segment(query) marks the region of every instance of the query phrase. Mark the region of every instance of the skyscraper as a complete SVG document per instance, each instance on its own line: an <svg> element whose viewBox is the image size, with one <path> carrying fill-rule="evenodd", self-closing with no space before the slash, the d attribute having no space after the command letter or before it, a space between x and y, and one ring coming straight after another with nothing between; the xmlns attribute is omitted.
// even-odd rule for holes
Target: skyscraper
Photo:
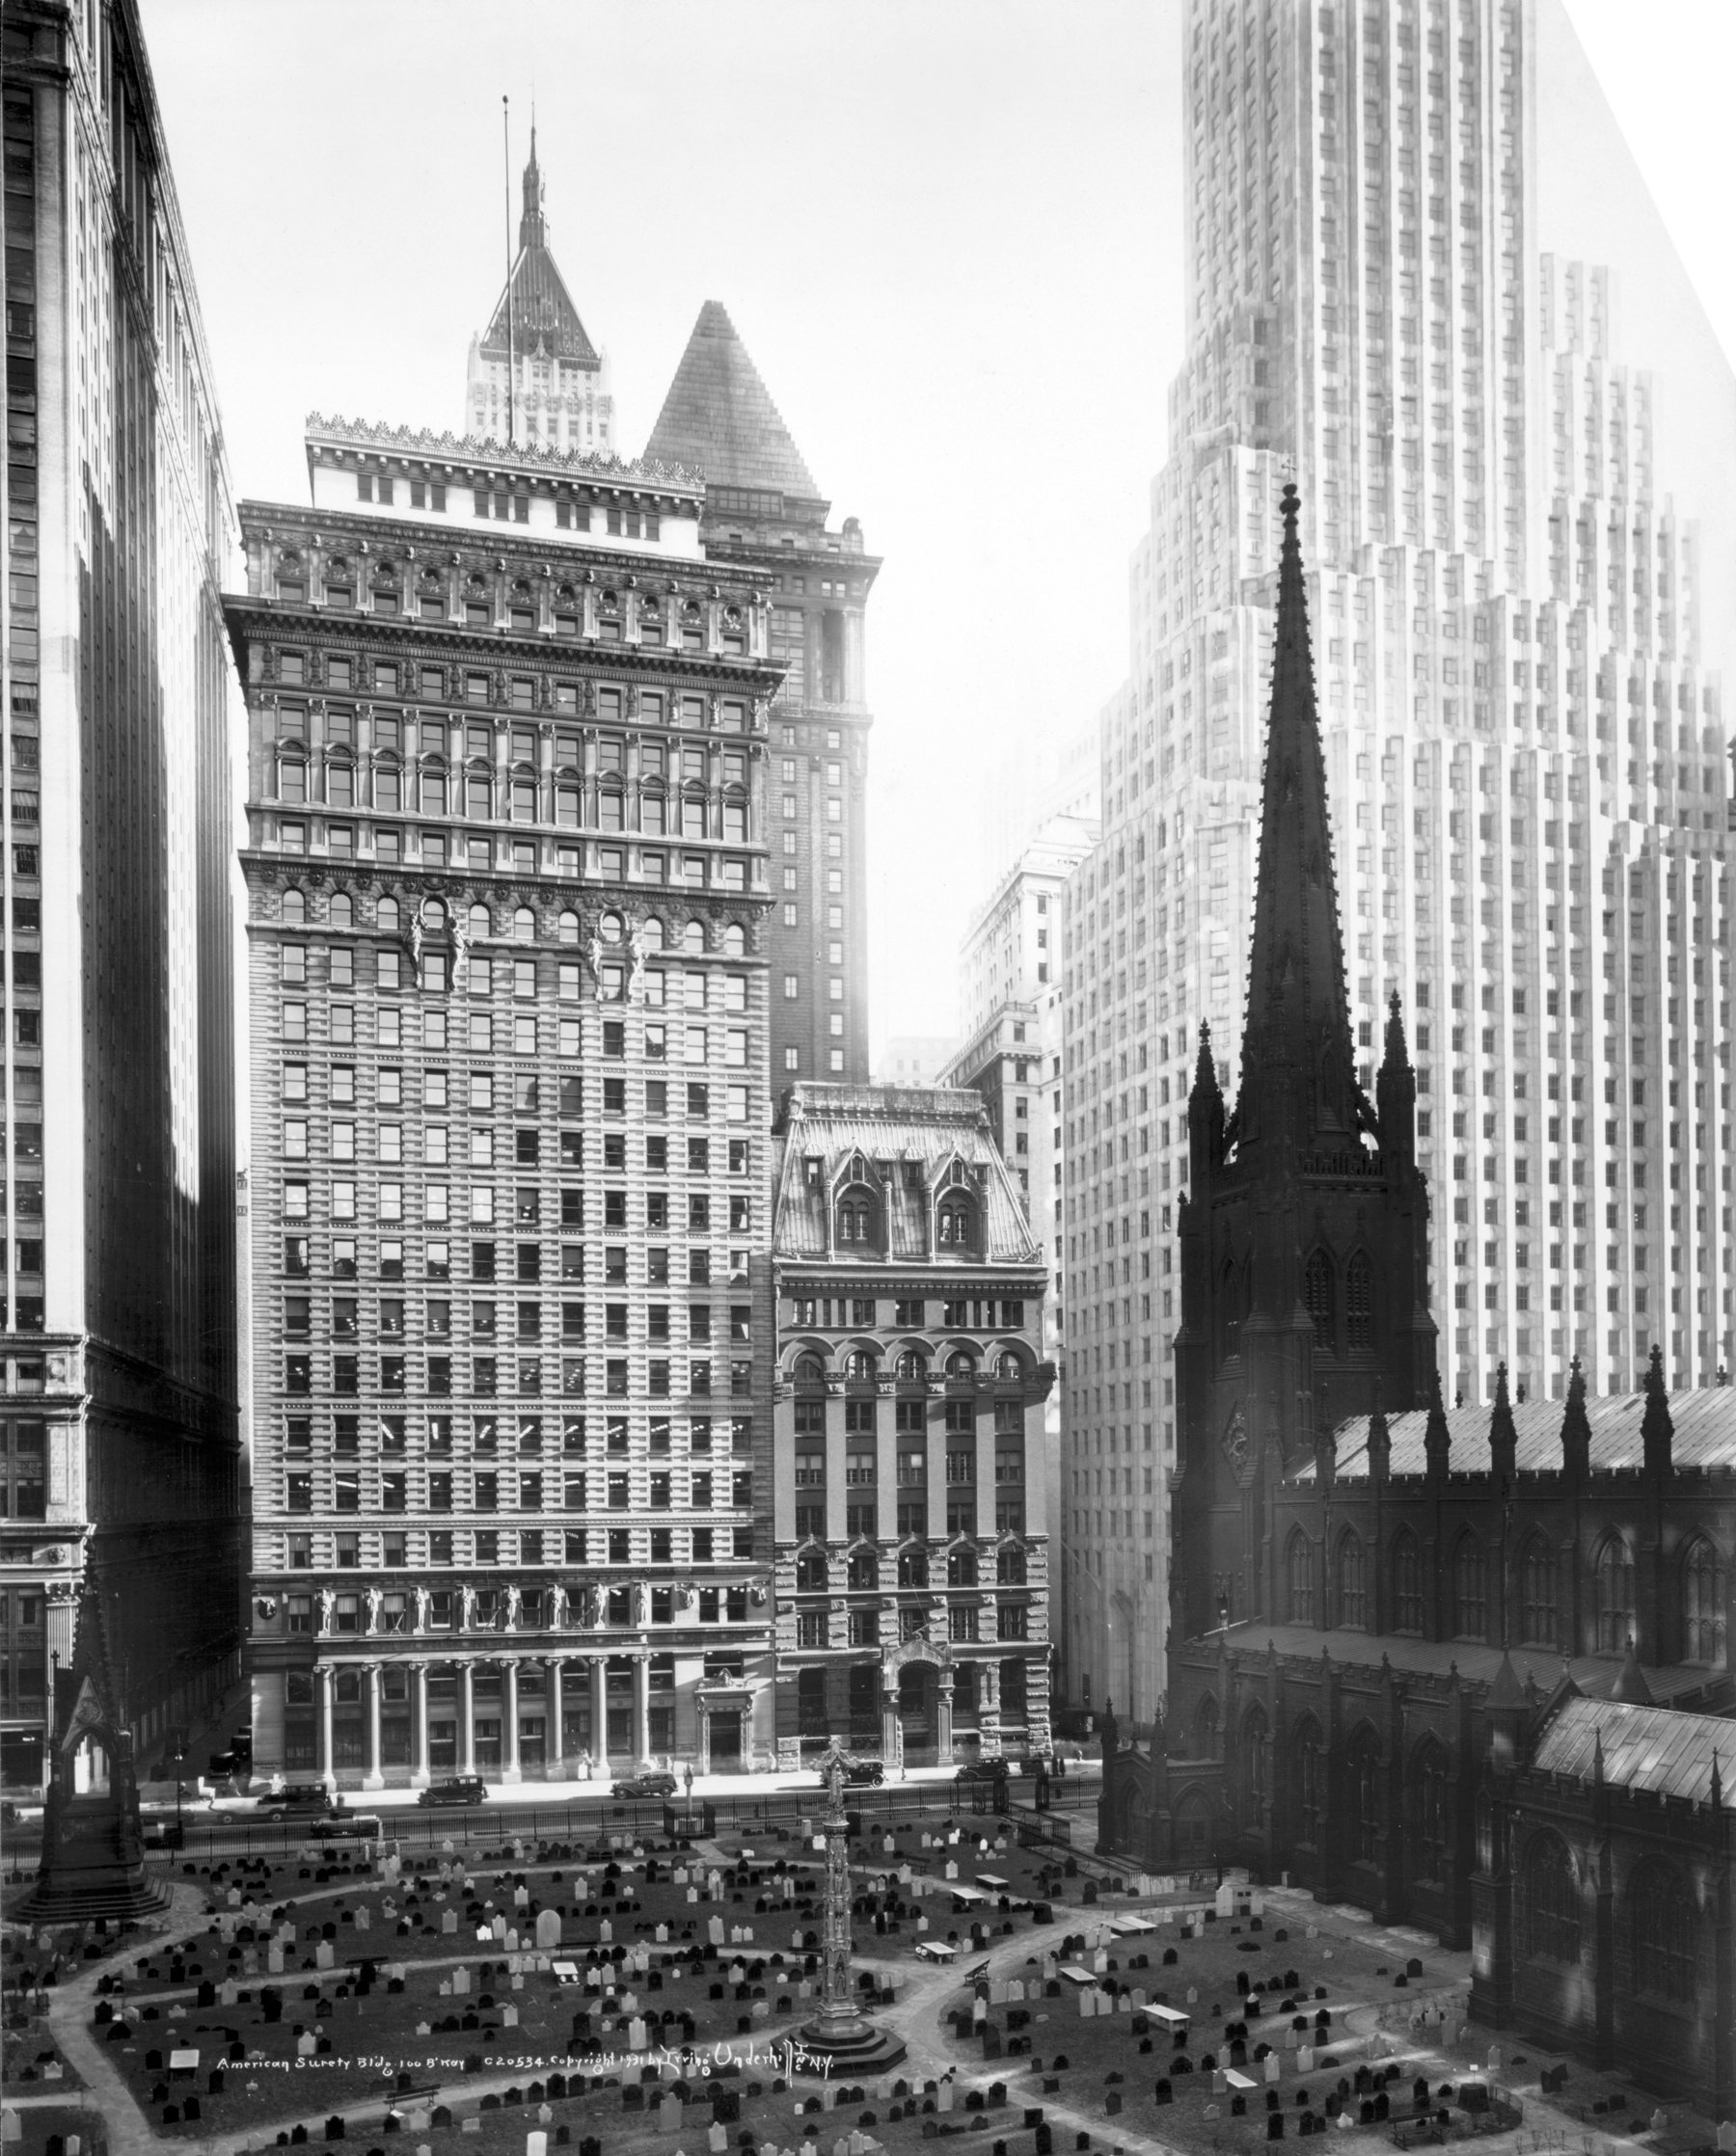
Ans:
<svg viewBox="0 0 1736 2156"><path fill-rule="evenodd" d="M860 525L851 516L835 533L827 527L829 510L725 310L716 301L703 305L646 448L646 458L704 475L702 535L708 558L762 572L770 580L773 659L785 670L772 712L770 812L773 908L767 928L773 980L772 1067L775 1086L804 1079L864 1083L868 1073L865 804L869 714L865 678L865 612L881 560L865 553Z"/></svg>
<svg viewBox="0 0 1736 2156"><path fill-rule="evenodd" d="M506 283L486 330L471 341L462 431L479 438L591 453L609 453L613 447L613 405L608 357L593 344L550 251L544 189L533 126L529 157L522 177L522 205L517 247Z"/></svg>
<svg viewBox="0 0 1736 2156"><path fill-rule="evenodd" d="M1183 1100L1198 1022L1207 1018L1227 1089L1237 1069L1281 478L1299 484L1352 1023L1363 1083L1370 1084L1388 995L1400 994L1417 1061L1417 1156L1430 1185L1432 1296L1448 1396L1489 1397L1500 1360L1530 1393L1561 1394L1575 1355L1595 1390L1632 1387L1657 1341L1679 1383L1707 1382L1731 1353L1727 769L1717 680L1700 662L1695 532L1678 523L1652 459L1652 384L1619 365L1604 272L1546 256L1536 231L1534 0L1396 0L1379 8L1197 5L1185 18L1189 354L1171 390L1172 456L1152 486L1153 525L1133 562L1131 694L1103 738L1104 841L1070 889L1069 944L1069 1446L1173 1444L1171 1207L1185 1176Z"/></svg>
<svg viewBox="0 0 1736 2156"><path fill-rule="evenodd" d="M247 877L253 1101L254 1505L251 1572L255 1765L358 1787L409 1786L453 1771L532 1782L692 1751L747 1763L771 1743L768 1131L765 791L767 707L779 676L768 658L766 579L702 558L699 487L609 458L313 419L309 428L310 504L243 504L248 587L226 602L249 713Z"/></svg>
<svg viewBox="0 0 1736 2156"><path fill-rule="evenodd" d="M231 677L217 597L234 531L223 444L198 301L140 24L131 0L70 9L23 1L6 11L4 103L8 452L2 498L9 571L1 619L8 768L0 859L5 903L5 1177L0 1205L0 1774L11 1787L39 1784L54 1666L69 1668L80 1576L94 1575L116 1653L115 1678L146 1765L158 1757L165 1728L194 1721L240 1673L240 1447L237 1421L231 790L227 733Z"/></svg>

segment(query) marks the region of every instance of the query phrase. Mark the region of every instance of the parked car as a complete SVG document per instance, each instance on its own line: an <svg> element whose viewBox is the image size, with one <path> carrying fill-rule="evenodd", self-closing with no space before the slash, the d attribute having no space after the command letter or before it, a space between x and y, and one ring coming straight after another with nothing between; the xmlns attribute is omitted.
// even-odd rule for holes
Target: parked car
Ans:
<svg viewBox="0 0 1736 2156"><path fill-rule="evenodd" d="M844 1763L844 1783L848 1786L880 1786L884 1780L884 1765L880 1760L859 1759ZM829 1776L823 1771L819 1778L821 1788L829 1788Z"/></svg>
<svg viewBox="0 0 1736 2156"><path fill-rule="evenodd" d="M1008 1762L1000 1760L980 1760L968 1761L959 1767L955 1780L960 1786L1003 1784L1009 1775Z"/></svg>
<svg viewBox="0 0 1736 2156"><path fill-rule="evenodd" d="M424 1807L456 1806L485 1803L488 1799L488 1787L480 1776L470 1775L446 1778L431 1784L418 1794L418 1804Z"/></svg>
<svg viewBox="0 0 1736 2156"><path fill-rule="evenodd" d="M380 1836L382 1830L379 1817L371 1814L353 1813L339 1807L325 1817L314 1820L310 1830L312 1840L326 1842L339 1840L373 1840Z"/></svg>
<svg viewBox="0 0 1736 2156"><path fill-rule="evenodd" d="M613 1792L616 1797L637 1798L670 1796L676 1793L679 1786L674 1774L657 1770L618 1779L614 1784Z"/></svg>
<svg viewBox="0 0 1736 2156"><path fill-rule="evenodd" d="M323 1784L300 1785L291 1784L276 1793L263 1795L258 1802L258 1813L270 1819L324 1816L337 1809L332 1793Z"/></svg>

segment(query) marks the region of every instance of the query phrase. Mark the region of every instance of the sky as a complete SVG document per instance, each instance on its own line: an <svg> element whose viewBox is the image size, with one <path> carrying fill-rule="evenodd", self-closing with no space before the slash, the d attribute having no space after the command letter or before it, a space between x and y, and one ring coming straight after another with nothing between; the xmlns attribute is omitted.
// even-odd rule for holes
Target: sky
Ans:
<svg viewBox="0 0 1736 2156"><path fill-rule="evenodd" d="M499 294L506 246L500 98L511 97L513 218L534 100L552 248L592 339L610 354L621 451L640 450L702 302L724 303L821 488L885 559L868 616L872 1035L949 1033L955 1024L958 942L987 885L978 808L992 775L1091 719L1126 672L1126 568L1166 445L1166 389L1182 354L1180 0L140 0L238 496L305 499L301 423L309 412L460 430L467 348ZM1567 0L1567 11L1725 355L1736 354L1736 277L1720 151L1736 61L1736 11L1724 0ZM1596 243L1595 185L1561 191L1575 247ZM1670 357L1663 303L1641 307L1632 326ZM1628 235L1641 275L1657 234Z"/></svg>

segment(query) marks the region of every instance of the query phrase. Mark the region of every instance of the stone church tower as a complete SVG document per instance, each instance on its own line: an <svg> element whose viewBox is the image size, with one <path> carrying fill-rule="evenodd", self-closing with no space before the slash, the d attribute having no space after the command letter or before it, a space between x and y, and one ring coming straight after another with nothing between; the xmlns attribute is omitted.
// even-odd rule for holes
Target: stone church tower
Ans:
<svg viewBox="0 0 1736 2156"><path fill-rule="evenodd" d="M1415 1081L1395 999L1372 1104L1356 1078L1293 487L1287 488L1242 1080L1236 1106L1227 1114L1205 1028L1189 1105L1189 1189L1180 1207L1181 1322L1175 1343L1179 1450L1173 1498L1172 1629L1179 1638L1196 1637L1219 1623L1273 1614L1279 1604L1269 1496L1274 1484L1317 1447L1330 1453L1332 1426L1354 1414L1427 1405L1436 1387L1435 1326L1427 1311L1428 1197L1415 1158Z"/></svg>

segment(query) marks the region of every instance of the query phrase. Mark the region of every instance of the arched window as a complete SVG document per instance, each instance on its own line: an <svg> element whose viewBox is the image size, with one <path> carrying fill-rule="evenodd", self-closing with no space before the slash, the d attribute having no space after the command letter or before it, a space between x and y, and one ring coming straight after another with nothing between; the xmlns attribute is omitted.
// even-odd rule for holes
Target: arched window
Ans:
<svg viewBox="0 0 1736 2156"><path fill-rule="evenodd" d="M975 1587L979 1582L979 1563L977 1551L973 1548L960 1547L949 1550L947 1564L947 1582L949 1587Z"/></svg>
<svg viewBox="0 0 1736 2156"><path fill-rule="evenodd" d="M447 920L447 909L443 901L436 897L429 897L421 903L421 917L424 927L431 931L438 932L444 930Z"/></svg>
<svg viewBox="0 0 1736 2156"><path fill-rule="evenodd" d="M896 1375L900 1381L918 1384L926 1383L928 1372L928 1360L920 1351L907 1350L898 1356L896 1365Z"/></svg>
<svg viewBox="0 0 1736 2156"><path fill-rule="evenodd" d="M1351 1745L1348 1767L1355 1855L1353 1860L1371 1864L1376 1857L1381 1825L1379 1792L1379 1741L1373 1731L1365 1727Z"/></svg>
<svg viewBox="0 0 1736 2156"><path fill-rule="evenodd" d="M1417 1864L1420 1877L1443 1881L1448 1875L1450 1857L1448 1792L1448 1759L1440 1744L1429 1738L1418 1750L1413 1767L1412 1783L1417 1823Z"/></svg>
<svg viewBox="0 0 1736 2156"><path fill-rule="evenodd" d="M1453 1629L1455 1637L1477 1640L1487 1639L1486 1568L1483 1550L1473 1535L1467 1533L1461 1536L1454 1551L1453 1574Z"/></svg>
<svg viewBox="0 0 1736 2156"><path fill-rule="evenodd" d="M746 932L740 924L732 923L725 927L723 933L723 952L728 957L739 957L746 955Z"/></svg>
<svg viewBox="0 0 1736 2156"><path fill-rule="evenodd" d="M1367 1252L1359 1251L1352 1256L1346 1269L1345 1283L1346 1316L1346 1347L1352 1353L1371 1352L1373 1344L1372 1305L1372 1267Z"/></svg>
<svg viewBox="0 0 1736 2156"><path fill-rule="evenodd" d="M1520 1638L1522 1644L1552 1648L1558 1644L1557 1561L1554 1551L1542 1534L1534 1534L1526 1544L1520 1566Z"/></svg>
<svg viewBox="0 0 1736 2156"><path fill-rule="evenodd" d="M974 1209L968 1200L955 1197L943 1200L937 1211L937 1244L944 1249L967 1250L974 1244Z"/></svg>
<svg viewBox="0 0 1736 2156"><path fill-rule="evenodd" d="M840 1201L837 1211L837 1240L840 1245L864 1246L874 1241L876 1210L872 1199L862 1194L849 1194Z"/></svg>
<svg viewBox="0 0 1736 2156"><path fill-rule="evenodd" d="M468 934L473 938L492 936L492 919L486 904L475 903L468 910Z"/></svg>
<svg viewBox="0 0 1736 2156"><path fill-rule="evenodd" d="M949 1379L973 1380L976 1373L976 1360L968 1351L959 1350L948 1356L944 1372Z"/></svg>
<svg viewBox="0 0 1736 2156"><path fill-rule="evenodd" d="M1396 1631L1420 1635L1424 1630L1424 1608L1421 1553L1414 1536L1407 1529L1402 1531L1393 1547L1394 1625Z"/></svg>
<svg viewBox="0 0 1736 2156"><path fill-rule="evenodd" d="M665 949L665 925L661 918L654 915L649 917L642 923L639 932L641 947L647 953L660 953Z"/></svg>
<svg viewBox="0 0 1736 2156"><path fill-rule="evenodd" d="M994 1366L994 1375L1000 1381L1010 1383L1022 1382L1025 1370L1024 1362L1018 1355L1007 1350L997 1357Z"/></svg>
<svg viewBox="0 0 1736 2156"><path fill-rule="evenodd" d="M1269 1773L1269 1726L1263 1710L1256 1705L1244 1718L1242 1743L1245 1787L1253 1815L1257 1819L1266 1801Z"/></svg>
<svg viewBox="0 0 1736 2156"><path fill-rule="evenodd" d="M1323 1766L1319 1727L1310 1718L1304 1720L1295 1733L1291 1757L1291 1791L1297 1840L1310 1846L1318 1842L1323 1790Z"/></svg>
<svg viewBox="0 0 1736 2156"><path fill-rule="evenodd" d="M535 937L535 921L533 911L527 906L515 909L513 930L514 939L522 943L531 943Z"/></svg>
<svg viewBox="0 0 1736 2156"><path fill-rule="evenodd" d="M927 1588L929 1581L929 1564L927 1554L920 1550L908 1550L900 1554L898 1561L898 1585L902 1588Z"/></svg>
<svg viewBox="0 0 1736 2156"><path fill-rule="evenodd" d="M800 1592L825 1592L827 1586L828 1577L827 1560L824 1552L814 1549L802 1550L798 1558L796 1585Z"/></svg>
<svg viewBox="0 0 1736 2156"><path fill-rule="evenodd" d="M1291 1623L1311 1625L1314 1621L1314 1594L1311 1547L1299 1526L1291 1532L1287 1550L1287 1570L1288 1592L1288 1616Z"/></svg>
<svg viewBox="0 0 1736 2156"><path fill-rule="evenodd" d="M871 1550L859 1550L852 1553L849 1561L848 1583L850 1589L855 1591L873 1590L878 1587L878 1556Z"/></svg>
<svg viewBox="0 0 1736 2156"><path fill-rule="evenodd" d="M1334 1345L1334 1285L1331 1262L1324 1252L1316 1249L1306 1262L1304 1281L1304 1304L1314 1328L1314 1342L1316 1350L1330 1353Z"/></svg>
<svg viewBox="0 0 1736 2156"><path fill-rule="evenodd" d="M703 955L706 948L705 931L702 922L691 919L686 925L683 933L683 951L692 956Z"/></svg>
<svg viewBox="0 0 1736 2156"><path fill-rule="evenodd" d="M1340 1542L1338 1575L1338 1621L1341 1626L1353 1629L1367 1629L1367 1602L1364 1545L1354 1530L1346 1530Z"/></svg>
<svg viewBox="0 0 1736 2156"><path fill-rule="evenodd" d="M1526 1852L1523 1869L1524 1891L1525 1954L1565 1964L1576 1964L1580 1957L1580 1916L1578 1892L1567 1846L1557 1833L1541 1833L1533 1838Z"/></svg>
<svg viewBox="0 0 1736 2156"><path fill-rule="evenodd" d="M812 1354L805 1354L798 1359L794 1374L796 1383L802 1385L824 1385L826 1375L824 1362L819 1357Z"/></svg>
<svg viewBox="0 0 1736 2156"><path fill-rule="evenodd" d="M1194 1756L1198 1759L1209 1759L1215 1757L1220 1714L1213 1695L1207 1694L1200 1702L1194 1716Z"/></svg>
<svg viewBox="0 0 1736 2156"><path fill-rule="evenodd" d="M332 927L347 929L353 926L353 903L348 892L336 892L330 901L329 919Z"/></svg>
<svg viewBox="0 0 1736 2156"><path fill-rule="evenodd" d="M878 1359L872 1352L854 1349L847 1355L844 1361L844 1376L848 1381L855 1383L873 1383L878 1373Z"/></svg>
<svg viewBox="0 0 1736 2156"><path fill-rule="evenodd" d="M1241 1281L1239 1270L1233 1259L1225 1261L1220 1283L1220 1307L1222 1334L1222 1354L1227 1359L1239 1353L1242 1307Z"/></svg>
<svg viewBox="0 0 1736 2156"><path fill-rule="evenodd" d="M610 910L603 913L598 919L598 934L605 943L612 945L620 943L623 935L623 917L617 912Z"/></svg>
<svg viewBox="0 0 1736 2156"><path fill-rule="evenodd" d="M562 910L557 919L557 939L563 945L578 945L580 930L579 916L571 910Z"/></svg>
<svg viewBox="0 0 1736 2156"><path fill-rule="evenodd" d="M1701 1535L1690 1547L1683 1559L1684 1660L1720 1668L1726 1659L1725 1575L1714 1545Z"/></svg>
<svg viewBox="0 0 1736 2156"><path fill-rule="evenodd" d="M1644 1863L1637 1873L1631 1894L1633 1960L1636 1987L1641 1991L1678 2001L1692 2001L1695 1992L1696 1915L1690 1888L1675 1868L1655 1858Z"/></svg>
<svg viewBox="0 0 1736 2156"><path fill-rule="evenodd" d="M305 894L298 889L291 888L285 891L282 898L281 918L285 923L301 924L307 920Z"/></svg>
<svg viewBox="0 0 1736 2156"><path fill-rule="evenodd" d="M376 925L382 931L396 932L399 926L399 912L397 901L390 896L382 896L376 904Z"/></svg>
<svg viewBox="0 0 1736 2156"><path fill-rule="evenodd" d="M1611 1535L1599 1550L1594 1569L1594 1595L1598 1652L1614 1654L1623 1652L1634 1630L1635 1615L1634 1571L1631 1554L1621 1538Z"/></svg>

